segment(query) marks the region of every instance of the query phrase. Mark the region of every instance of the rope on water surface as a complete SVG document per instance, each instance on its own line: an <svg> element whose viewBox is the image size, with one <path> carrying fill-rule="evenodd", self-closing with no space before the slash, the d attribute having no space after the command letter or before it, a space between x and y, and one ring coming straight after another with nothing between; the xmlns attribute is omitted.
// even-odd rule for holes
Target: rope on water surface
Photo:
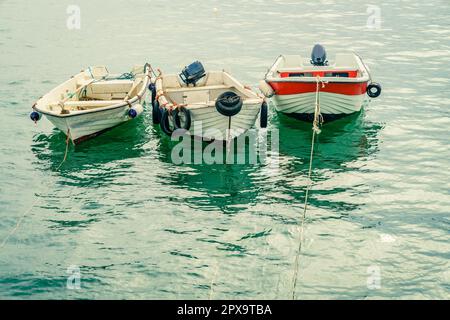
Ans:
<svg viewBox="0 0 450 320"><path fill-rule="evenodd" d="M24 212L17 221L16 225L14 227L8 234L4 239L0 245L0 249L2 249L6 244L11 236L13 236L17 231L21 225L25 218L33 209L38 202L39 201L39 197L36 197L33 202L29 209ZM48 185L46 189L45 191L49 190L48 189Z"/></svg>
<svg viewBox="0 0 450 320"><path fill-rule="evenodd" d="M67 132L66 145L64 157L62 161L57 168L56 170L57 172L66 160L67 159L68 149L70 137L70 130L69 128Z"/></svg>
<svg viewBox="0 0 450 320"><path fill-rule="evenodd" d="M34 207L40 199L36 197L32 204L30 208L21 215L13 229L12 229L1 243L0 248L1 250L5 246L11 236L15 234L21 225L26 216L32 211ZM70 128L67 132L65 151L63 159L56 169L57 172L67 159L68 152L70 139ZM134 73L125 73L116 78L118 79L130 79L134 78ZM68 93L69 98L73 97L76 93ZM91 81L94 82L104 80L107 78L103 78L98 80ZM92 78L94 78L89 67L88 70L91 74ZM149 66L150 70L154 73L154 72L150 65Z"/></svg>
<svg viewBox="0 0 450 320"><path fill-rule="evenodd" d="M27 210L21 215L13 229L12 229L1 243L0 245L0 249L2 249L6 244L11 236L15 234L21 225L26 216L31 212L37 203L39 199L40 198L36 197L31 206L28 210ZM69 142L70 140L70 129L68 129L67 134L66 143L66 147L64 157L62 161L57 168L56 171L58 171L67 158Z"/></svg>
<svg viewBox="0 0 450 320"><path fill-rule="evenodd" d="M26 211L25 211L19 219L14 227L8 234L2 242L0 246L0 249L2 249L6 244L9 239L18 229L22 223L24 219L32 210L39 199L37 198L36 198L33 203L31 207Z"/></svg>
<svg viewBox="0 0 450 320"><path fill-rule="evenodd" d="M307 183L305 194L304 208L301 219L299 236L298 240L299 244L296 256L295 258L294 269L292 293L292 299L296 299L295 295L298 276L299 261L303 242L304 240L304 225L306 216L308 200L309 192L312 184L311 182L312 166L314 151L315 138L317 134L320 134L320 126L323 122L323 118L320 111L320 101L319 96L320 88L324 87L324 83L320 79L320 77L316 77L316 87L315 108L313 124L312 131L313 131L312 135L310 155L309 164Z"/></svg>
<svg viewBox="0 0 450 320"><path fill-rule="evenodd" d="M218 274L218 271L219 267L217 263L216 266L213 278L211 279L210 288L209 296L209 300L212 300L213 292L214 285Z"/></svg>

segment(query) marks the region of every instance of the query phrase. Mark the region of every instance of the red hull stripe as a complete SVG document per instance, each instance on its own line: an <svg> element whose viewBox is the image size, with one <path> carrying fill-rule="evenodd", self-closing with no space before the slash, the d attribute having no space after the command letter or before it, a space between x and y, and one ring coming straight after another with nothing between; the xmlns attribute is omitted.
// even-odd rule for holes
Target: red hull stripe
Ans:
<svg viewBox="0 0 450 320"><path fill-rule="evenodd" d="M295 72L281 72L279 77L283 78L297 75L308 76L316 77L317 76L323 77L328 76L332 76L333 73L342 73L347 74L347 77L352 78L356 78L358 73L357 71L353 70L344 71L342 70L331 70L327 71L315 71Z"/></svg>
<svg viewBox="0 0 450 320"><path fill-rule="evenodd" d="M277 95L287 95L307 93L314 92L316 91L316 82L270 82L269 84L274 90ZM330 82L328 83L324 83L324 86L320 88L320 92L325 92L348 95L360 95L366 93L367 82L355 83L344 83Z"/></svg>

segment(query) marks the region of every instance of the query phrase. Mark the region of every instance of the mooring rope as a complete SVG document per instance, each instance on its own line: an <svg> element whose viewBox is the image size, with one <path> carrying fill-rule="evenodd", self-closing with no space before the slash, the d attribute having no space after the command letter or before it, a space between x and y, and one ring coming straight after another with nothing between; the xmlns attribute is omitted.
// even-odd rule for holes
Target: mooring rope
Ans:
<svg viewBox="0 0 450 320"><path fill-rule="evenodd" d="M11 236L15 234L21 225L26 216L32 211L39 199L37 196L30 208L21 215L13 229L9 232L0 245L1 250L6 244ZM67 159L68 152L69 148L70 136L70 128L67 132L65 151L63 159L56 169L57 172ZM134 78L134 74L131 72L129 73L124 73L115 79L130 79ZM106 80L106 76L101 79L95 80L92 73L90 68L88 68L88 72L89 71L93 79L90 83L92 83L103 80ZM72 93L69 93L68 96L70 98L74 96L76 92ZM148 65L152 73L154 73L153 69L152 69L151 65ZM86 84L85 90L87 86Z"/></svg>
<svg viewBox="0 0 450 320"><path fill-rule="evenodd" d="M0 245L0 249L2 249L6 244L11 236L15 234L21 225L27 215L33 210L39 199L37 196L28 210L27 210L21 215L13 229L9 232ZM70 135L70 129L68 129L66 141L66 145L64 157L62 161L57 168L56 171L58 171L62 165L66 160L67 159L68 149L70 138L69 133Z"/></svg>
<svg viewBox="0 0 450 320"><path fill-rule="evenodd" d="M0 249L2 249L6 244L9 239L18 229L27 215L30 213L36 204L38 202L39 198L36 198L33 202L30 208L22 214L22 215L18 220L16 224L13 229L9 232L7 236L5 237L0 246Z"/></svg>
<svg viewBox="0 0 450 320"><path fill-rule="evenodd" d="M212 300L213 292L214 285L218 274L218 272L219 267L216 261L215 271L212 280L211 278L210 289L209 296L209 300Z"/></svg>
<svg viewBox="0 0 450 320"><path fill-rule="evenodd" d="M320 79L320 77L316 77L316 87L315 108L313 124L312 131L311 148L310 153L308 175L308 179L305 194L304 209L302 214L300 227L299 238L299 244L295 260L294 267L293 283L292 294L292 299L295 299L295 295L298 276L299 261L303 242L304 240L304 227L307 209L308 199L309 193L311 186L312 164L313 160L315 139L316 135L320 133L320 129L319 127L323 122L323 118L320 111L320 101L319 97L320 87L324 87L324 83Z"/></svg>
<svg viewBox="0 0 450 320"><path fill-rule="evenodd" d="M231 131L231 117L228 117L228 129L226 131L227 136L226 145L226 158L228 159L229 155L230 157L231 149L231 136L232 138Z"/></svg>
<svg viewBox="0 0 450 320"><path fill-rule="evenodd" d="M352 52L359 58L359 59L362 64L366 70L369 78L369 82L372 83L372 77L370 71L369 73L369 69L365 63L360 55L355 51Z"/></svg>
<svg viewBox="0 0 450 320"><path fill-rule="evenodd" d="M70 138L70 129L68 129L67 134L66 141L66 145L64 157L62 161L57 168L56 170L57 172L66 160L67 158L69 144Z"/></svg>

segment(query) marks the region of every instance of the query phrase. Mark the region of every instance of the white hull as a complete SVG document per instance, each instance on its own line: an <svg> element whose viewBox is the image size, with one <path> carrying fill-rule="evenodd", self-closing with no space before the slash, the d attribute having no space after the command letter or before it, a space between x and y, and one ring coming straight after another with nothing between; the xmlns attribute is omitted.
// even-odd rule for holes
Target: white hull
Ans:
<svg viewBox="0 0 450 320"><path fill-rule="evenodd" d="M46 115L47 119L56 127L67 135L68 135L74 144L78 143L91 137L93 137L109 129L119 125L132 119L128 115L129 106L123 106L117 108L91 113L68 117L61 117Z"/></svg>
<svg viewBox="0 0 450 320"><path fill-rule="evenodd" d="M365 94L357 95L347 95L324 92L319 92L320 112L323 114L338 115L347 115L360 111L363 106L367 104L369 100ZM302 93L304 94L282 95L277 95L272 97L270 101L274 106L277 111L289 114L293 113L296 114L314 114L315 110L315 105L316 93Z"/></svg>
<svg viewBox="0 0 450 320"><path fill-rule="evenodd" d="M147 65L134 67L131 73L120 75L111 75L105 67L90 67L55 88L41 98L33 105L34 113L45 115L55 126L69 137L74 144L95 136L107 130L139 116L143 109L143 103L147 94L147 88L150 81L151 66ZM122 76L132 74L128 78Z"/></svg>
<svg viewBox="0 0 450 320"><path fill-rule="evenodd" d="M177 75L164 75L156 80L156 94L160 107L170 110L180 106L188 110L191 116L191 126L188 131L191 135L199 137L205 140L221 140L226 141L237 137L245 132L254 126L260 112L263 98L254 93L250 88L245 87L229 74L223 71L217 72L208 72L200 83L197 83L195 87L184 84ZM231 92L240 96L242 102L242 106L239 112L231 116L226 116L219 112L216 107L216 103L219 96L225 92Z"/></svg>
<svg viewBox="0 0 450 320"><path fill-rule="evenodd" d="M226 140L235 138L244 133L254 126L259 114L261 105L260 103L244 103L240 112L236 115L232 117L227 117L219 113L214 106L195 107L190 109L192 118L192 128L189 132L196 136L202 137L206 140Z"/></svg>
<svg viewBox="0 0 450 320"><path fill-rule="evenodd" d="M316 99L319 104L320 113L325 121L335 119L358 112L369 102L370 97L377 97L381 91L381 87L377 84L373 84L369 70L360 57L354 53L338 53L334 60L327 61L324 48L319 45L314 46L316 63L310 59L297 55L280 55L266 74L264 81L260 83L260 89L270 101L277 111L287 114L299 119L311 121L314 117L316 106Z"/></svg>

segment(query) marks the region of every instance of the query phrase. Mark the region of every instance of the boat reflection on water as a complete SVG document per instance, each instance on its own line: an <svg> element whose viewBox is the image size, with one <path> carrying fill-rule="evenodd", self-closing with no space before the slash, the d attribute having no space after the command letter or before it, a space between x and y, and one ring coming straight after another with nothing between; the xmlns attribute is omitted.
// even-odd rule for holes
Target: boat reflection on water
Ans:
<svg viewBox="0 0 450 320"><path fill-rule="evenodd" d="M382 129L382 125L380 124L367 121L363 112L323 124L320 134L316 135L314 151L314 168L319 169L330 169L328 170L342 169L344 164L369 156L378 150L378 132ZM296 168L300 170L308 167L310 154L312 133L312 127L311 123L299 121L282 114L277 114L273 120L279 131L280 141L280 155L300 166Z"/></svg>
<svg viewBox="0 0 450 320"><path fill-rule="evenodd" d="M122 184L133 185L135 190L142 190L133 199L146 203L157 198L161 201L173 201L172 196L176 190L177 200L192 208L229 214L234 214L251 209L270 216L275 219L285 219L281 213L271 213L274 204L291 207L295 203L299 204L303 202L308 170L312 131L310 123L305 123L277 114L272 117L272 126L267 129L271 135L278 130L279 142L279 155L277 165L258 162L249 164L251 146L248 140L244 145L237 145L234 155L239 154L244 155L246 160L244 164L208 164L204 162L196 163L175 164L172 158L173 150L179 141L172 141L156 128L151 125L150 117L143 117L134 124L125 124L94 139L74 147L70 145L67 159L57 173L59 184L76 187L97 188L104 187L121 189ZM329 180L335 185L332 189L320 190L320 186L314 185L314 194L311 198L312 205L321 205L314 195L339 192L339 175L343 172L352 171L357 172L367 158L376 153L378 146L378 134L383 126L365 120L364 114L358 114L339 120L324 124L315 145L312 179L316 182ZM64 135L55 130L51 135L37 134L34 139L32 149L37 158L36 165L41 171L56 170L64 157L66 142ZM353 204L327 199L333 203L332 208L354 208ZM212 144L200 142L200 151L191 150L193 160L196 152L204 153ZM356 165L348 165L359 160ZM272 147L269 142L269 152Z"/></svg>
<svg viewBox="0 0 450 320"><path fill-rule="evenodd" d="M236 153L240 153L248 157L248 142L239 151L236 147L235 160L235 164L207 164L202 161L194 163L185 163L178 165L174 165L172 157L173 149L178 142L171 141L166 137L162 137L157 151L160 160L169 164L172 169L160 173L161 180L171 185L175 188L183 188L188 190L192 194L184 201L191 207L209 211L213 211L218 210L226 214L234 214L247 208L258 201L258 190L254 180L252 177L262 165L245 163L240 165L236 163ZM196 149L193 144L199 142L195 138L187 137L192 144L191 155L192 162L197 157L202 157L205 151L212 144L205 142L200 142L200 148ZM222 144L222 141L216 143Z"/></svg>
<svg viewBox="0 0 450 320"><path fill-rule="evenodd" d="M363 180L359 176L365 173L363 169L366 160L370 159L378 150L378 134L383 127L381 124L368 121L363 111L362 112L338 120L323 124L321 131L317 136L315 143L311 178L314 185L308 201L311 206L327 208L339 216L347 215L348 211L356 210L362 202L347 196L347 192L364 192L368 196ZM304 200L309 164L311 148L312 124L293 119L278 113L272 123L278 124L280 139L280 157L279 174L285 178L284 183L279 185L279 191L287 194L298 203L302 204ZM330 216L334 214L329 212Z"/></svg>
<svg viewBox="0 0 450 320"><path fill-rule="evenodd" d="M304 192L307 181L312 132L310 123L304 123L283 115L274 115L272 121L272 127L267 130L279 130L279 162L277 167L267 164L194 164L173 165L171 152L176 143L166 139L162 140L157 151L161 161L171 163L174 167L160 175L163 180L178 188L184 188L195 193L195 196L188 198L189 206L206 210L219 210L225 213L236 213L258 204L265 204L269 205L275 203L284 203L291 206L293 202L300 203L304 202ZM366 121L364 113L359 113L343 119L324 124L315 144L313 180L318 181L331 179L333 174L356 169L346 165L352 162L365 159L378 150L378 133L383 127L379 124ZM336 203L336 208L345 207L347 210L350 206L344 203ZM247 142L244 150L237 150L242 153L248 153L250 149ZM202 153L209 144L203 142Z"/></svg>
<svg viewBox="0 0 450 320"><path fill-rule="evenodd" d="M33 142L31 148L37 159L36 164L42 171L50 170L56 171L61 164L58 175L63 178L73 179L77 186L100 186L104 183L110 182L113 177L118 174L123 174L124 169L133 167L134 160L144 156L147 150L146 145L152 133L146 130L148 125L142 117L133 123L125 123L95 138L74 146L69 141L67 160L61 165L64 158L66 147L66 137L59 131L55 129L50 135L46 134L38 134L34 136ZM120 165L121 170L114 170L110 164L126 159L134 159L131 161L122 161ZM84 174L92 172L96 174L84 176Z"/></svg>

